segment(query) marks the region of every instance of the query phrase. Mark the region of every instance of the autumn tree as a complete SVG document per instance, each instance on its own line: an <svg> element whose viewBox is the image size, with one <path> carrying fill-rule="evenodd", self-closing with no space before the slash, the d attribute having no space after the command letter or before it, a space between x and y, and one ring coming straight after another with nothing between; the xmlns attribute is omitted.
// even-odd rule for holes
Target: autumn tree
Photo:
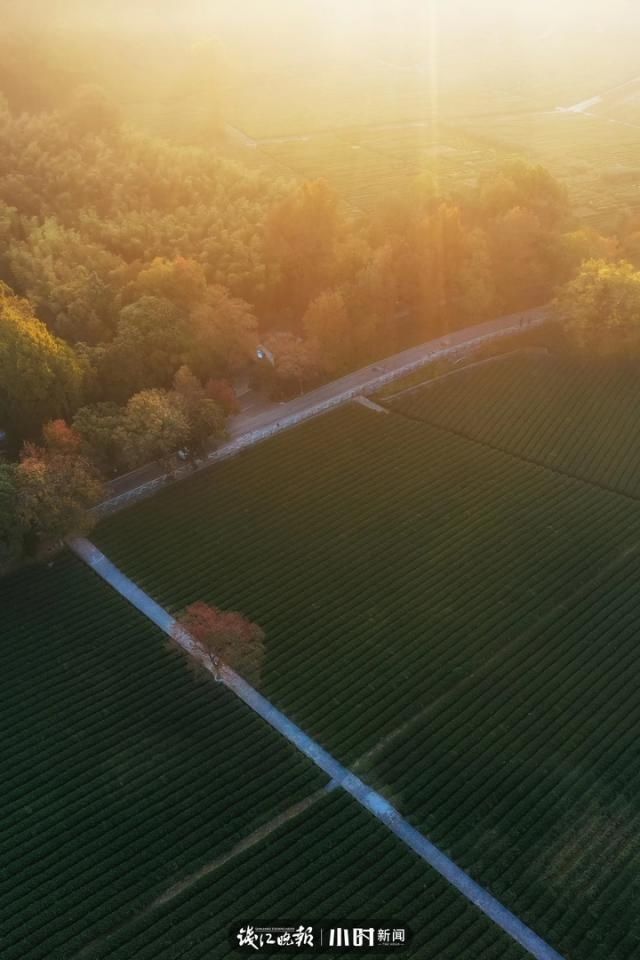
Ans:
<svg viewBox="0 0 640 960"><path fill-rule="evenodd" d="M469 232L466 239L466 254L459 270L453 305L456 314L463 326L485 321L497 312L497 296L496 281L491 258L491 252L486 233L480 227Z"/></svg>
<svg viewBox="0 0 640 960"><path fill-rule="evenodd" d="M101 480L94 466L81 454L47 446L41 447L30 443L24 445L16 471L16 516L21 529L28 540L33 543L61 539L68 535L86 533L94 523L89 509L98 502L103 492Z"/></svg>
<svg viewBox="0 0 640 960"><path fill-rule="evenodd" d="M99 122L100 130L90 129L92 121L76 123L67 112L32 115L19 111L11 114L0 110L0 202L14 209L6 242L15 288L36 302L44 319L55 316L55 332L96 344L110 337L116 316L107 302L104 288L121 307L144 295L163 295L152 289L158 274L142 279L152 287L125 290L159 258L161 263L172 264L180 253L186 261L203 266L208 284L220 284L253 303L265 293L266 268L263 224L269 210L285 193L287 184L223 159L209 148L197 149L143 135L141 131Z"/></svg>
<svg viewBox="0 0 640 960"><path fill-rule="evenodd" d="M530 164L522 160L511 160L502 165L498 170L488 175L481 186L480 203L484 215L490 218L502 216L517 207L527 209L534 215L544 229L554 229L560 226L567 216L569 211L568 191L565 185L560 183L543 165Z"/></svg>
<svg viewBox="0 0 640 960"><path fill-rule="evenodd" d="M186 403L190 405L198 403L205 395L204 389L200 381L195 376L187 365L182 365L177 371L173 379L173 391L178 396Z"/></svg>
<svg viewBox="0 0 640 960"><path fill-rule="evenodd" d="M17 285L37 309L54 333L72 343L80 341L95 344L111 338L117 317L116 302L117 284L113 282L121 260L99 244L90 241L76 230L62 224L47 216L42 224L33 219L21 229L13 228L18 235L9 238L6 249L6 261Z"/></svg>
<svg viewBox="0 0 640 960"><path fill-rule="evenodd" d="M496 306L499 313L510 313L518 310L537 306L548 301L554 289L553 254L551 239L532 210L516 206L495 219L488 227L488 240L496 292Z"/></svg>
<svg viewBox="0 0 640 960"><path fill-rule="evenodd" d="M273 364L268 361L261 361L254 369L254 385L259 389L269 394L272 399L283 400L302 393L317 382L322 369L316 345L289 332L276 332L265 338L264 345L273 358Z"/></svg>
<svg viewBox="0 0 640 960"><path fill-rule="evenodd" d="M191 294L183 290L181 295L182 307L166 297L144 295L121 310L115 336L112 342L93 352L93 363L103 399L126 400L131 394L144 389L168 388L178 369L185 364L202 380L241 370L254 355L257 342L256 320L250 305L239 298L231 297L223 287L213 286L200 289L201 299L187 307Z"/></svg>
<svg viewBox="0 0 640 960"><path fill-rule="evenodd" d="M616 263L594 259L584 263L578 275L563 287L556 301L557 314L577 348L587 356L639 358L640 354L640 272L627 262L621 261Z"/></svg>
<svg viewBox="0 0 640 960"><path fill-rule="evenodd" d="M296 187L281 201L273 206L265 221L265 244L274 277L276 308L285 309L293 324L301 317L309 302L331 284L336 269L335 256L336 244L345 226L337 195L324 179L305 182Z"/></svg>
<svg viewBox="0 0 640 960"><path fill-rule="evenodd" d="M452 194L431 170L406 180L399 191L370 212L351 218L335 190L324 180L294 183L226 161L210 150L155 139L122 124L102 91L68 88L64 108L47 112L48 96L38 98L38 114L18 107L22 96L10 76L15 67L40 89L43 80L25 67L24 57L0 43L10 56L0 59L0 80L7 79L11 109L0 99L0 273L32 306L0 294L0 423L20 440L37 435L45 419L71 416L83 404L83 451L98 450L101 465L122 457L107 435L124 440L126 411L95 406L109 401L122 405L142 390L170 391L177 370L185 363L200 382L233 378L255 355L259 319L261 340L284 330L293 338L279 346L280 369L271 371L277 389L292 393L315 383L320 360L332 376L451 328L546 302L586 258L616 259L615 243L585 230L569 229L567 190L543 167L512 160ZM200 39L183 80L187 85L218 74L223 58L218 44ZM630 212L620 243L624 256L640 263L639 218ZM145 446L134 429L125 445L127 462L139 461ZM213 408L198 407L198 437L215 427ZM185 415L174 395L172 420Z"/></svg>
<svg viewBox="0 0 640 960"><path fill-rule="evenodd" d="M186 413L188 424L188 433L185 445L192 459L204 456L211 442L222 441L226 436L224 413L218 403L211 399L204 397L196 403L186 408Z"/></svg>
<svg viewBox="0 0 640 960"><path fill-rule="evenodd" d="M214 400L207 396L200 382L186 366L182 366L177 372L174 378L172 396L186 417L188 425L187 448L194 457L203 456L210 441L225 437L225 418L224 409Z"/></svg>
<svg viewBox="0 0 640 960"><path fill-rule="evenodd" d="M269 337L267 341L269 349L275 352L275 368L276 378L279 385L279 396L289 396L292 392L292 387L300 395L311 385L316 381L322 369L315 344L292 335L282 334L278 336Z"/></svg>
<svg viewBox="0 0 640 960"><path fill-rule="evenodd" d="M74 70L69 69L70 49L58 36L60 42L53 45L48 42L46 35L40 35L34 31L12 30L6 20L0 38L0 87L3 92L0 96L0 109L4 94L14 111L19 114L26 110L33 113L54 109L61 97L68 97L75 80Z"/></svg>
<svg viewBox="0 0 640 960"><path fill-rule="evenodd" d="M413 323L408 318L406 305L402 297L400 279L399 246L390 240L382 246L371 252L350 283L345 285L344 301L348 313L352 354L351 361L357 365L362 365L372 358L394 353L410 344L413 339Z"/></svg>
<svg viewBox="0 0 640 960"><path fill-rule="evenodd" d="M617 234L617 238L619 242L620 253L620 257L630 262L636 267L640 267L640 217L636 211L628 211L626 215L622 219ZM598 257L597 253L592 256Z"/></svg>
<svg viewBox="0 0 640 960"><path fill-rule="evenodd" d="M259 682L264 656L264 644L265 636L263 630L240 613L232 611L225 611L203 602L196 602L187 607L179 618L174 637L178 637L181 629L186 630L196 643L204 664L211 669L216 679L221 679L222 671L225 665L240 673L250 682L255 683Z"/></svg>
<svg viewBox="0 0 640 960"><path fill-rule="evenodd" d="M329 374L333 375L347 369L352 358L352 340L349 317L343 295L339 290L323 292L310 303L303 317L303 327L305 335L315 347L323 365Z"/></svg>
<svg viewBox="0 0 640 960"><path fill-rule="evenodd" d="M51 454L70 455L74 455L79 453L82 443L82 439L79 433L63 419L59 418L45 423L42 430L43 441L45 450Z"/></svg>
<svg viewBox="0 0 640 960"><path fill-rule="evenodd" d="M369 225L369 232L374 248L408 237L416 224L421 221L433 211L442 200L434 176L428 172L423 172L417 176L406 179L400 188L382 199L372 212Z"/></svg>
<svg viewBox="0 0 640 960"><path fill-rule="evenodd" d="M204 388L206 397L216 402L222 409L226 416L237 414L240 410L240 405L233 385L229 380L209 378L205 384Z"/></svg>
<svg viewBox="0 0 640 960"><path fill-rule="evenodd" d="M458 277L466 256L466 240L460 207L442 202L417 225L412 238L413 258L415 274L415 291L412 303L424 320L424 331L431 336L446 332L449 327L452 303L458 288Z"/></svg>
<svg viewBox="0 0 640 960"><path fill-rule="evenodd" d="M168 470L178 449L186 449L195 457L203 455L210 441L226 436L224 412L220 404L206 396L204 388L187 367L183 366L175 374L172 391L156 389L141 391L130 398L124 407L108 401L82 407L74 417L73 426L81 440L81 449L107 474L132 469L158 459Z"/></svg>
<svg viewBox="0 0 640 960"><path fill-rule="evenodd" d="M142 269L133 283L123 293L124 299L136 299L149 296L169 301L182 311L188 311L203 301L206 294L206 278L202 266L192 259L180 256L172 259L160 257L154 258L150 265Z"/></svg>
<svg viewBox="0 0 640 960"><path fill-rule="evenodd" d="M190 427L187 415L182 405L175 402L166 392L155 389L138 392L127 402L122 419L114 432L114 440L122 466L132 469L155 460L162 462L165 466L169 466L174 453L189 441Z"/></svg>
<svg viewBox="0 0 640 960"><path fill-rule="evenodd" d="M101 402L82 407L75 414L72 423L74 429L81 439L83 451L89 458L106 475L117 471L121 458L118 444L119 430L122 424L124 413L123 408L114 402Z"/></svg>
<svg viewBox="0 0 640 960"><path fill-rule="evenodd" d="M559 242L559 273L561 281L565 282L575 277L585 261L592 259L614 261L620 259L620 246L617 238L612 236L603 236L594 229L586 227L562 233Z"/></svg>
<svg viewBox="0 0 640 960"><path fill-rule="evenodd" d="M240 298L234 297L223 287L215 285L207 288L204 299L192 308L189 317L189 343L186 351L188 364L191 370L203 380L217 375L236 372L244 368L254 355L257 344L257 322L251 306Z"/></svg>
<svg viewBox="0 0 640 960"><path fill-rule="evenodd" d="M184 359L187 336L186 321L177 306L167 299L149 295L145 295L121 310L115 337L105 350L99 363L99 375L107 390L109 399L123 400L142 390L169 386L174 375Z"/></svg>
<svg viewBox="0 0 640 960"><path fill-rule="evenodd" d="M35 317L29 302L15 296L5 284L0 283L0 423L14 430L19 437L35 433L46 418L70 415L79 404L83 387L84 371L72 349L50 333L44 324Z"/></svg>

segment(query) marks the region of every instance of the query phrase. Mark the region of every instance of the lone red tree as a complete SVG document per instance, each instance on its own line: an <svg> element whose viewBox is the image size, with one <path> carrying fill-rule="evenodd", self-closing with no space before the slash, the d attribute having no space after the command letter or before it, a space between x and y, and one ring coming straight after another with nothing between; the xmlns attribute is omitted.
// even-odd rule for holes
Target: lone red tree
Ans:
<svg viewBox="0 0 640 960"><path fill-rule="evenodd" d="M222 666L226 665L242 674L248 680L255 683L259 680L264 654L264 631L237 611L224 611L200 601L189 605L178 619L178 627L187 631L196 642L205 659L211 667L215 677L219 679Z"/></svg>
<svg viewBox="0 0 640 960"><path fill-rule="evenodd" d="M205 396L219 404L227 415L232 415L238 413L240 408L236 394L232 383L227 380L221 379L209 379L206 384L204 390Z"/></svg>

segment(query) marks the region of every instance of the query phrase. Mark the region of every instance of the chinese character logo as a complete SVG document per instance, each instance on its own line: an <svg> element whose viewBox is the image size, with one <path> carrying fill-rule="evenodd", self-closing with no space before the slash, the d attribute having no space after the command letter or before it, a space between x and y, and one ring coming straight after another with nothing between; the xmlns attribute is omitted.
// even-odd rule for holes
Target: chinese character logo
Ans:
<svg viewBox="0 0 640 960"><path fill-rule="evenodd" d="M250 955L255 953L272 956L289 953L302 954L321 954L332 953L342 955L375 953L387 955L404 953L411 941L412 935L409 927L389 919L373 921L330 920L324 924L315 922L311 924L301 923L296 919L292 922L257 921L236 923L229 931L232 948Z"/></svg>
<svg viewBox="0 0 640 960"><path fill-rule="evenodd" d="M262 945L261 939L252 926L248 925L247 928L241 927L237 935L238 941L238 945L241 947L251 947L258 951Z"/></svg>
<svg viewBox="0 0 640 960"><path fill-rule="evenodd" d="M299 925L293 935L293 942L297 947L308 946L313 946L313 932L311 927L304 927Z"/></svg>

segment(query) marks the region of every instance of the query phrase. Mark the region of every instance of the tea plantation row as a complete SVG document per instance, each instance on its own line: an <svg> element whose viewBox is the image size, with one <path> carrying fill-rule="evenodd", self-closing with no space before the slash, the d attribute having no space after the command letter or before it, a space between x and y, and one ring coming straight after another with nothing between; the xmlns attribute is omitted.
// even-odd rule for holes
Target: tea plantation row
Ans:
<svg viewBox="0 0 640 960"><path fill-rule="evenodd" d="M175 611L200 598L245 613L265 627L268 645L262 688L287 714L346 763L352 763L422 707L451 690L509 642L527 645L528 630L600 570L626 544L640 537L640 505L423 424L352 407L287 433L111 519L97 530L97 541L107 554L155 598Z"/></svg>
<svg viewBox="0 0 640 960"><path fill-rule="evenodd" d="M429 171L436 179L443 194L460 188L461 184L469 185L482 172L495 169L498 163L513 154L489 145L484 140L461 132L451 127L425 121L396 126L350 127L298 138L258 142L258 155L267 161L273 161L292 171L296 176L311 179L321 176L327 179L337 191L359 209L374 208L381 200L402 192L410 180Z"/></svg>
<svg viewBox="0 0 640 960"><path fill-rule="evenodd" d="M250 831L324 785L327 778L223 688L213 682L198 684L177 656L164 650L164 637L78 561L66 555L48 567L21 573L0 582L2 618L2 671L0 705L4 736L0 756L0 954L4 960L61 960L131 917L170 885L231 848Z"/></svg>
<svg viewBox="0 0 640 960"><path fill-rule="evenodd" d="M443 960L523 960L527 954L487 918L462 898L449 884L416 857L342 791L337 791L251 849L188 889L158 911L152 912L108 939L94 956L101 960L205 960L234 956L226 941L231 923L264 921L361 920L380 918L409 924L414 934L411 948L396 955Z"/></svg>
<svg viewBox="0 0 640 960"><path fill-rule="evenodd" d="M637 910L636 804L622 789L634 786L640 713L634 643L640 610L633 592L640 538L640 503L426 423L351 407L296 429L108 521L97 533L104 550L150 593L175 610L200 597L244 611L267 627L268 645L263 688L287 713L388 796L405 814L557 948L574 958L632 958L638 951L630 918ZM489 370L506 377L511 359L464 375L475 378ZM454 377L417 395L458 387L463 378Z"/></svg>
<svg viewBox="0 0 640 960"><path fill-rule="evenodd" d="M631 960L640 954L640 661L638 650L640 614L637 585L640 578L640 548L611 564L597 583L587 584L576 598L532 634L526 644L510 644L428 710L376 758L374 781L395 793L411 820L540 934L550 940L563 956L588 960Z"/></svg>
<svg viewBox="0 0 640 960"><path fill-rule="evenodd" d="M0 583L3 641L0 863L0 939L2 960L69 960L73 958L211 958L231 956L227 928L241 917L276 919L287 916L310 922L331 918L395 919L411 924L417 936L409 955L471 960L520 960L523 951L341 790L321 800L327 778L231 695L211 681L198 684L176 656L165 652L163 636L74 558L63 555L51 567L29 570ZM302 800L313 801L309 808L236 856L234 846ZM195 883L194 876L203 868L209 872ZM230 855L216 870L211 864Z"/></svg>
<svg viewBox="0 0 640 960"><path fill-rule="evenodd" d="M540 357L521 355L471 369L403 394L387 403L395 411L413 419L440 426L525 458L550 466L576 477L640 498L640 382L633 370L595 369L552 356Z"/></svg>

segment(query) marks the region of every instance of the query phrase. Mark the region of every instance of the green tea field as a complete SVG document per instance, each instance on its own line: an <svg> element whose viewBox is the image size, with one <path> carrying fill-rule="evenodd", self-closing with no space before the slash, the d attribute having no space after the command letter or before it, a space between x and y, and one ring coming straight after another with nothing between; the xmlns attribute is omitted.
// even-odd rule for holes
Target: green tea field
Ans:
<svg viewBox="0 0 640 960"><path fill-rule="evenodd" d="M527 644L509 646L426 711L377 757L375 778L399 795L411 820L547 939L565 956L592 958L637 957L640 940L638 912L640 853L639 828L640 749L637 742L640 720L638 636L640 625L637 585L640 574L640 542L599 580L587 586L529 635Z"/></svg>
<svg viewBox="0 0 640 960"><path fill-rule="evenodd" d="M177 882L234 847L243 837L326 784L326 777L221 686L196 683L177 655L165 651L163 635L76 560L65 556L46 567L5 579L0 587L3 656L2 687L3 748L0 763L2 795L0 830L0 952L4 960L66 960L124 923Z"/></svg>
<svg viewBox="0 0 640 960"><path fill-rule="evenodd" d="M243 611L267 630L267 655L262 690L295 721L379 790L407 817L563 955L583 960L636 957L639 931L628 920L637 914L640 859L633 836L640 809L634 787L640 768L635 742L640 726L640 699L635 694L640 666L634 643L640 620L634 585L640 566L640 503L591 480L588 470L576 477L431 423L409 418L401 408L386 416L352 406L299 427L107 521L97 530L97 544L144 589L175 612L198 598ZM422 388L418 397L457 385L473 409L484 402L474 383L484 368L503 376L510 359ZM502 399L516 425L520 400L513 384ZM584 401L576 414L586 438L594 411ZM563 379L552 366L546 375L550 395ZM569 448L578 432L574 426L556 442Z"/></svg>
<svg viewBox="0 0 640 960"><path fill-rule="evenodd" d="M181 485L113 518L97 530L96 542L107 555L150 594L175 613L197 598L242 610L267 630L267 657L262 690L308 732L346 762L352 763L416 712L416 705L434 700L547 615L640 536L640 507L621 498L430 426L395 416L384 417L354 406L284 434L188 482L188 496Z"/></svg>
<svg viewBox="0 0 640 960"><path fill-rule="evenodd" d="M640 461L637 452L640 441L640 387L634 370L605 369L599 372L558 358L522 354L451 376L424 387L409 391L388 402L389 406L409 419L449 430L489 446L637 499L640 495Z"/></svg>
<svg viewBox="0 0 640 960"><path fill-rule="evenodd" d="M500 160L520 152L488 144L479 138L452 128L418 121L379 126L338 129L332 132L291 138L258 141L258 153L268 161L276 162L295 176L305 179L324 177L356 208L365 209L401 191L409 179L429 172L444 193L474 182L481 173L495 167Z"/></svg>
<svg viewBox="0 0 640 960"><path fill-rule="evenodd" d="M567 184L573 209L580 220L601 229L614 229L625 210L638 210L640 206L640 125L626 124L604 114L595 115L554 110L514 115L466 118L459 122L460 133L480 137L502 155L517 154L544 165L557 177Z"/></svg>
<svg viewBox="0 0 640 960"><path fill-rule="evenodd" d="M518 111L502 114L448 117L445 123L435 123L417 112L414 117L381 125L346 126L320 131L305 129L291 136L257 139L257 150L244 150L243 155L254 164L259 157L266 164L278 164L276 169L302 179L325 178L355 207L364 210L397 193L411 178L429 172L444 193L461 191L508 159L519 158L542 164L568 186L572 208L580 221L601 229L615 229L623 211L640 208L640 125L609 121L608 117L551 110L541 111Z"/></svg>
<svg viewBox="0 0 640 960"><path fill-rule="evenodd" d="M227 929L242 918L277 920L299 917L348 918L377 917L391 919L402 917L415 934L408 955L419 958L431 956L448 960L523 960L528 955L486 918L452 890L441 877L408 852L390 833L340 790L322 800L268 838L179 895L160 910L144 916L105 941L96 957L105 960L196 960L233 956L227 945Z"/></svg>
<svg viewBox="0 0 640 960"><path fill-rule="evenodd" d="M255 72L247 69L223 95L226 120L256 140L301 136L357 126L409 123L441 116L445 118L527 110L543 108L549 101L547 93L527 89L522 94L493 74L476 76L471 84L463 75L436 90L427 64L418 62L408 67L400 60L396 62L377 57L359 57L349 63L335 56L331 61L302 59L274 64L268 69L256 65Z"/></svg>
<svg viewBox="0 0 640 960"><path fill-rule="evenodd" d="M227 930L238 918L320 920L396 919L415 930L410 956L432 955L453 960L523 960L525 954L513 941L343 792L327 793L327 778L223 687L194 679L177 656L166 651L163 636L77 560L64 555L50 565L6 579L0 588L5 666L1 682L3 716L0 926L2 960L87 960L143 958L192 960L233 956Z"/></svg>
<svg viewBox="0 0 640 960"><path fill-rule="evenodd" d="M388 415L351 405L272 438L101 523L94 538L102 550L146 591L175 613L199 598L244 612L266 629L267 645L261 688L277 707L396 806L399 812L563 956L578 960L634 960L640 943L639 906L640 663L636 640L640 626L640 503L634 483L637 391L631 374L592 374L562 358L528 353L471 368L386 400ZM521 949L322 774L227 691L211 681L198 682L152 626L75 559L64 557L3 581L4 642L14 652L2 682L5 723L0 894L3 956L13 960L124 960L131 956L168 960L229 956L228 928L240 915L269 920L290 916L399 918L416 932L412 956L520 958Z"/></svg>

